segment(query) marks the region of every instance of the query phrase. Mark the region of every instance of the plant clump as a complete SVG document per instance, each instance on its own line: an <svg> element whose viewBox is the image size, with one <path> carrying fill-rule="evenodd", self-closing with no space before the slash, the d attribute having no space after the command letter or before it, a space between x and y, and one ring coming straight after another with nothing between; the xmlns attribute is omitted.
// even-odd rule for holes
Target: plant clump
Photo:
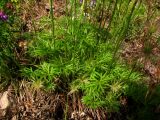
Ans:
<svg viewBox="0 0 160 120"><path fill-rule="evenodd" d="M76 0L56 1L50 0L49 3L44 0L21 1L19 0L2 0L0 3L0 35L1 33L0 42L0 89L9 95L4 97L11 103L4 108L5 114L1 115L7 119L63 119L84 120L88 119L99 120L108 119L106 120L118 119L135 120L133 119L141 120L145 119L158 118L159 108L159 82L160 77L159 58L159 46L158 23L153 23L159 14L156 0L152 3L148 1L138 0L112 0L108 1L104 0ZM0 98L2 107L4 102L3 95ZM10 91L8 86L13 86L14 92Z"/></svg>

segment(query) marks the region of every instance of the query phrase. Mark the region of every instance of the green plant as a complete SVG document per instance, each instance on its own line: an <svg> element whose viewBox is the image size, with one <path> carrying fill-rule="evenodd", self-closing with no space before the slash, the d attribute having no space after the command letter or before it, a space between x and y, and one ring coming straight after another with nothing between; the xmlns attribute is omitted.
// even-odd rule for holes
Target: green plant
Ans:
<svg viewBox="0 0 160 120"><path fill-rule="evenodd" d="M70 88L73 88L72 92L75 91L82 90L84 93L84 95L82 99L84 103L88 106L92 108L99 108L108 107L106 108L112 110L110 111L118 110L120 104L118 100L121 95L126 93L129 90L127 90L130 86L130 82L135 82L135 83L141 79L140 74L133 72L130 76L130 71L128 71L128 68L124 66L119 64L114 67L109 74L105 74L105 71L110 70L109 65L111 62L112 57L111 56L103 63L99 63L94 65L95 67L92 66L91 68L93 69L92 72L88 71L89 73L86 72L85 76L81 78L79 78L71 84L72 87ZM90 76L86 76L89 74L90 72Z"/></svg>
<svg viewBox="0 0 160 120"><path fill-rule="evenodd" d="M2 0L0 3L0 22L0 32L1 36L0 41L1 42L0 47L0 81L2 83L2 87L3 87L8 84L9 80L12 79L16 78L17 74L18 74L19 64L17 59L16 58L15 51L16 41L15 39L17 35L13 32L16 28L16 21L17 19L15 15L17 15L16 14L13 9L14 5L8 1L6 1ZM11 27L14 26L15 28Z"/></svg>
<svg viewBox="0 0 160 120"><path fill-rule="evenodd" d="M22 71L22 76L40 86L43 86L44 89L51 89L59 93L71 94L78 93L82 97L82 101L86 106L94 109L99 108L107 108L108 111L118 111L120 107L120 96L124 95L126 96L130 96L136 101L143 101L145 94L147 86L145 84L143 90L140 89L143 82L141 82L142 78L142 75L133 69L129 69L129 67L122 62L119 58L119 51L126 36L126 35L134 33L133 27L135 20L144 15L145 17L144 11L145 7L143 5L141 1L135 0L128 0L122 1L118 0L114 1L109 1L107 2L103 0L97 2L93 11L99 9L101 10L94 14L91 9L89 12L92 18L96 17L97 15L106 21L105 15L105 11L111 12L107 27L106 25L102 25L102 19L99 24L99 22L92 21L86 17L83 13L87 7L87 1L84 0L81 6L74 0L70 0L71 9L71 13L67 16L63 16L54 20L53 11L51 11L51 20L46 17L42 18L39 22L42 28L48 28L41 31L42 32L37 32L33 41L30 42L29 46L27 53L29 60L29 64L23 67ZM136 96L137 89L141 93ZM78 14L77 10L81 10L82 11ZM140 13L141 9L144 12ZM136 29L139 31L140 27Z"/></svg>
<svg viewBox="0 0 160 120"><path fill-rule="evenodd" d="M121 94L125 93L129 82L132 81L136 82L142 77L137 73L131 73L126 66L119 62L114 66L110 69L110 64L112 63L114 46L112 44L104 42L99 42L97 45L96 36L96 28L92 25L87 22L82 22L77 19L71 22L74 24L74 27L77 27L79 32L73 32L71 29L73 26L70 26L66 29L65 23L66 17L59 19L59 22L55 22L55 47L52 41L50 41L52 34L47 32L48 31L43 31L37 34L37 39L32 42L29 47L28 52L31 58L35 60L35 65L29 68L26 67L22 72L23 76L33 81L41 81L41 82L45 89L48 88L52 88L56 91L57 90L64 92L72 93L82 91L83 99L82 97L83 103L92 108L101 108L105 107L111 110L118 110L118 106L120 105L119 100L118 100ZM75 24L73 22L80 23L81 25L80 27L79 24ZM107 71L110 71L109 75ZM47 87L49 86L55 86L53 87ZM71 85L71 88L67 87Z"/></svg>

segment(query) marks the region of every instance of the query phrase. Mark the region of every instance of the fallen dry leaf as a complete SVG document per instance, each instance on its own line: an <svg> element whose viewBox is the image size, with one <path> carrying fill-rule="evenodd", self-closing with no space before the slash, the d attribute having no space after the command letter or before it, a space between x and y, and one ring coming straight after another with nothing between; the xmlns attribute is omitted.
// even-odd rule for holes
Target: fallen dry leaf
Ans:
<svg viewBox="0 0 160 120"><path fill-rule="evenodd" d="M6 109L9 105L8 95L8 91L5 91L0 99L0 109Z"/></svg>

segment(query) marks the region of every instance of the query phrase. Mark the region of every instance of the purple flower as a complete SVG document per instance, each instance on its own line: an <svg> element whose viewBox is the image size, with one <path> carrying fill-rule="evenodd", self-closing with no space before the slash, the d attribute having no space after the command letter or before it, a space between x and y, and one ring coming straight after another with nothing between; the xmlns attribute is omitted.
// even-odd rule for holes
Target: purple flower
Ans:
<svg viewBox="0 0 160 120"><path fill-rule="evenodd" d="M8 18L9 17L5 14L1 16L1 19L4 21L6 21Z"/></svg>
<svg viewBox="0 0 160 120"><path fill-rule="evenodd" d="M2 11L0 11L0 19L4 21L6 21L8 18L8 16Z"/></svg>

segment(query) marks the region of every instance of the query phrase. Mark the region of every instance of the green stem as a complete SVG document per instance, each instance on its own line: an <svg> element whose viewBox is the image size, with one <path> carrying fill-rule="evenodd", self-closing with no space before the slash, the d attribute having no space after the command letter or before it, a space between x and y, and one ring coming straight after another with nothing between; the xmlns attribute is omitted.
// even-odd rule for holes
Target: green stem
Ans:
<svg viewBox="0 0 160 120"><path fill-rule="evenodd" d="M54 43L54 47L55 47L55 43L54 32L54 13L53 8L54 10L53 6L54 0L50 0L50 9L51 7L50 13L51 17L52 29L52 36L53 38L52 39Z"/></svg>
<svg viewBox="0 0 160 120"><path fill-rule="evenodd" d="M107 28L109 30L111 26L112 21L115 14L118 2L118 0L115 1L117 2L115 2L113 10L112 15L110 19L109 24ZM111 1L110 0L110 2L111 2Z"/></svg>
<svg viewBox="0 0 160 120"><path fill-rule="evenodd" d="M103 0L102 3L102 10L100 14L101 18L101 20L99 24L99 30L102 26L102 24L104 16L105 3L105 0Z"/></svg>
<svg viewBox="0 0 160 120"><path fill-rule="evenodd" d="M136 4L137 6L138 0L135 0L131 8L131 9L130 13L126 16L123 22L123 25L121 29L121 32L118 38L117 37L117 41L114 53L113 54L112 63L110 64L110 68L109 72L110 72L113 66L113 64L116 64L116 59L117 61L116 56L116 55L123 41L129 27L129 26L131 20L131 18L135 9Z"/></svg>

